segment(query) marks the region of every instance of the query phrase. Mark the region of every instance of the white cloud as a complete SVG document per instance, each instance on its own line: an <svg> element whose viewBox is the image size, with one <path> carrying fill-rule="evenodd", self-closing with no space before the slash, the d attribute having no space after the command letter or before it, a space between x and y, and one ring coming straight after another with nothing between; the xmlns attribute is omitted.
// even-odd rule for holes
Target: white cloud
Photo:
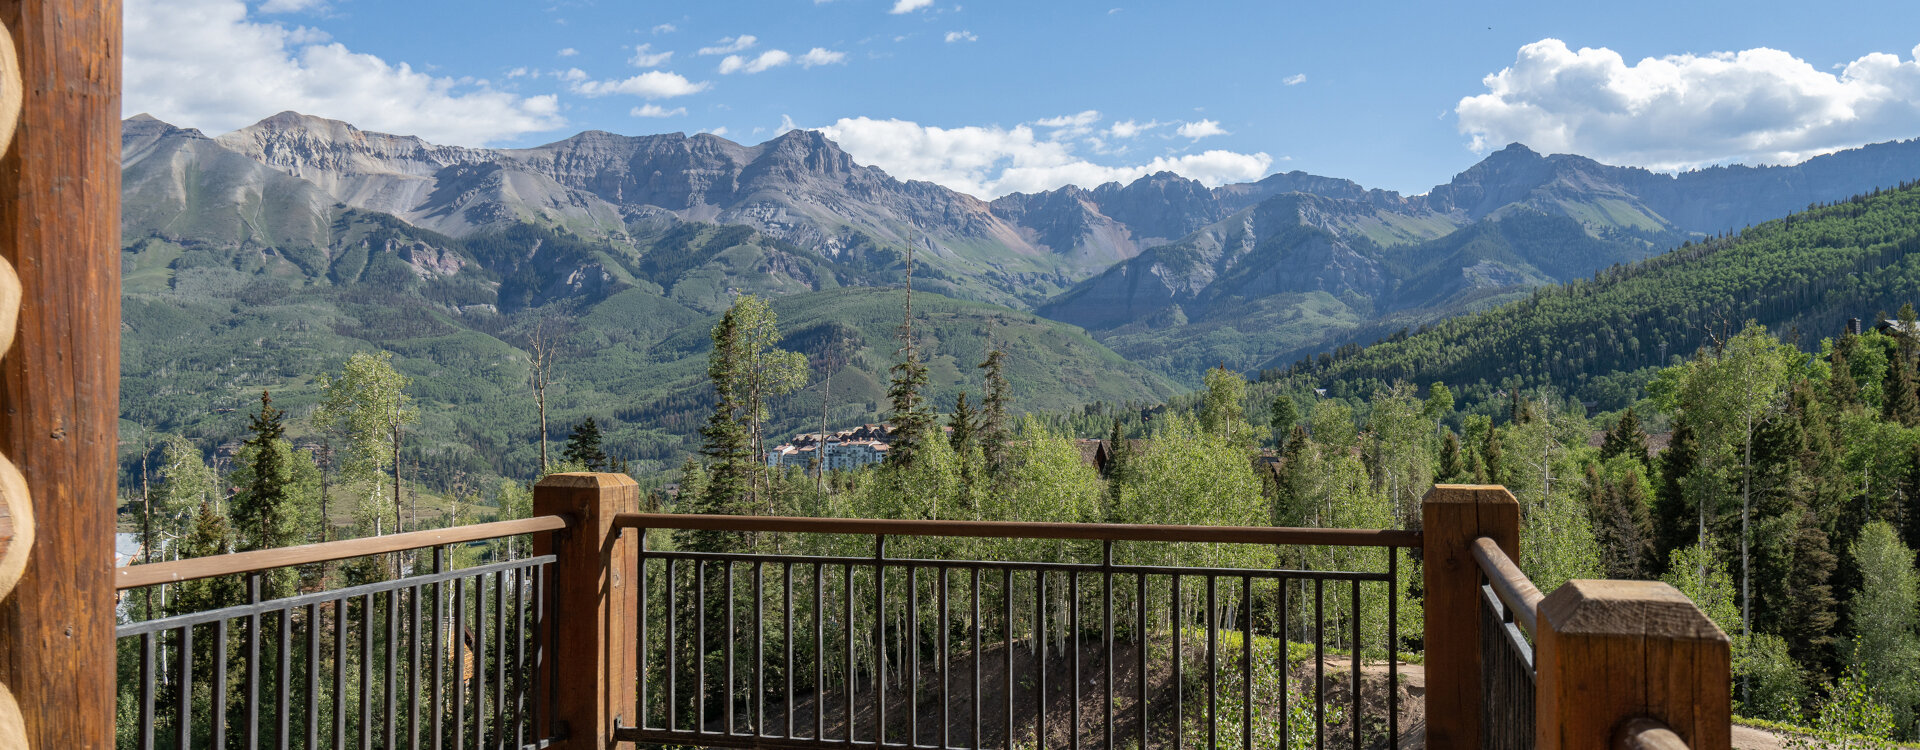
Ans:
<svg viewBox="0 0 1920 750"><path fill-rule="evenodd" d="M652 68L665 64L670 61L675 52L669 51L655 53L650 50L651 44L641 44L634 47L634 53L628 62L632 66L642 68Z"/></svg>
<svg viewBox="0 0 1920 750"><path fill-rule="evenodd" d="M804 68L810 68L823 65L844 63L847 53L815 47L799 57L796 61Z"/></svg>
<svg viewBox="0 0 1920 750"><path fill-rule="evenodd" d="M685 107L679 107L669 110L658 105L649 103L639 107L632 108L629 113L632 117L661 118L686 115L687 111Z"/></svg>
<svg viewBox="0 0 1920 750"><path fill-rule="evenodd" d="M598 97L616 94L635 95L650 99L670 98L698 93L710 87L710 82L694 82L678 74L664 71L648 71L626 79L601 81L577 80L570 87L573 92L590 97Z"/></svg>
<svg viewBox="0 0 1920 750"><path fill-rule="evenodd" d="M1051 128L1072 127L1085 127L1100 120L1100 113L1096 110L1087 110L1074 114L1044 118L1034 121L1034 125Z"/></svg>
<svg viewBox="0 0 1920 750"><path fill-rule="evenodd" d="M663 23L653 27L650 32L656 35L675 32L677 28L673 23Z"/></svg>
<svg viewBox="0 0 1920 750"><path fill-rule="evenodd" d="M1052 189L1069 184L1092 186L1111 181L1128 181L1159 171L1172 171L1211 185L1258 179L1266 174L1274 159L1266 153L1245 154L1219 150L1156 158L1144 164L1113 166L1096 164L1074 154L1072 143L1039 137L1031 124L1005 128L994 126L936 127L895 119L859 118L843 118L821 130L860 162L877 166L898 178L926 180L982 198Z"/></svg>
<svg viewBox="0 0 1920 750"><path fill-rule="evenodd" d="M792 59L792 55L782 50L772 48L751 59L744 58L738 55L730 55L723 59L718 67L718 72L725 74L740 72L752 74L788 64Z"/></svg>
<svg viewBox="0 0 1920 750"><path fill-rule="evenodd" d="M736 37L726 37L721 39L713 46L700 48L696 54L703 56L712 55L723 55L742 51L756 45L758 40L756 36L744 34Z"/></svg>
<svg viewBox="0 0 1920 750"><path fill-rule="evenodd" d="M1133 120L1115 121L1105 132L1109 137L1123 139L1133 138L1144 132L1160 127L1163 123L1157 121L1139 122Z"/></svg>
<svg viewBox="0 0 1920 750"><path fill-rule="evenodd" d="M963 42L973 42L978 41L978 36L967 30L960 30L956 31L950 31L946 33L944 38L947 43Z"/></svg>
<svg viewBox="0 0 1920 750"><path fill-rule="evenodd" d="M505 78L512 79L536 75L535 72L526 67L522 66L511 69L505 74Z"/></svg>
<svg viewBox="0 0 1920 750"><path fill-rule="evenodd" d="M586 81L589 77L586 72L578 68L570 68L565 71L554 72L553 75L561 80L572 83Z"/></svg>
<svg viewBox="0 0 1920 750"><path fill-rule="evenodd" d="M312 30L250 19L247 4L241 0L128 0L124 7L123 114L146 112L166 121L218 134L287 110L348 121L368 130L415 135L440 143L479 145L564 126L556 96L520 96L468 80L434 76L369 54L356 53Z"/></svg>
<svg viewBox="0 0 1920 750"><path fill-rule="evenodd" d="M1920 46L1904 61L1892 53L1869 53L1831 74L1783 51L1766 48L1648 58L1628 66L1618 53L1606 48L1571 50L1561 40L1548 38L1520 48L1514 65L1484 78L1488 93L1462 98L1454 110L1475 151L1485 151L1516 140L1541 151L1577 153L1612 163L1676 170L1719 162L1790 163L1863 143L1914 136L1920 117L1920 70Z"/></svg>
<svg viewBox="0 0 1920 750"><path fill-rule="evenodd" d="M569 47L561 49L556 54L561 57L572 57L579 54L578 50L574 48Z"/></svg>
<svg viewBox="0 0 1920 750"><path fill-rule="evenodd" d="M723 137L729 132L728 128L724 126L723 126L697 131L699 133L706 133Z"/></svg>
<svg viewBox="0 0 1920 750"><path fill-rule="evenodd" d="M718 72L725 74L740 72L752 74L791 64L797 64L804 68L810 68L822 65L843 63L846 57L845 53L816 47L797 57L783 50L777 49L770 49L753 58L747 58L737 55L730 55L723 59L718 67Z"/></svg>
<svg viewBox="0 0 1920 750"><path fill-rule="evenodd" d="M903 14L908 13L928 7L933 4L933 0L897 0L889 12L891 14Z"/></svg>
<svg viewBox="0 0 1920 750"><path fill-rule="evenodd" d="M1305 73L1297 73L1283 79L1283 84L1289 86L1297 85L1306 81L1307 77Z"/></svg>
<svg viewBox="0 0 1920 750"><path fill-rule="evenodd" d="M291 13L325 9L327 5L326 0L268 0L259 7L261 13Z"/></svg>
<svg viewBox="0 0 1920 750"><path fill-rule="evenodd" d="M1175 130L1179 136L1196 140L1208 137L1228 134L1228 131L1221 128L1218 122L1210 119L1204 119L1197 121L1184 123Z"/></svg>

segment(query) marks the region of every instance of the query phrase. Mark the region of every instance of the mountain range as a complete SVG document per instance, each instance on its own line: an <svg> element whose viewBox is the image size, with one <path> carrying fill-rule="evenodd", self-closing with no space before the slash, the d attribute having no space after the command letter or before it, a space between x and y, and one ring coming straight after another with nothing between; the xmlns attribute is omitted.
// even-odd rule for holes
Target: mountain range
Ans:
<svg viewBox="0 0 1920 750"><path fill-rule="evenodd" d="M1570 281L1803 208L1920 177L1920 141L1882 143L1782 167L1725 167L1669 175L1511 145L1422 195L1406 195L1297 171L1213 188L1174 174L983 200L928 182L899 180L855 160L818 132L793 130L751 147L709 134L624 136L594 130L531 149L484 149L439 145L288 111L217 138L141 115L123 122L123 233L126 245L129 377L157 377L151 393L128 388L128 418L154 430L221 433L225 422L198 419L171 398L216 385L241 398L256 386L292 387L295 401L328 356L369 344L398 352L416 374L443 372L483 350L498 369L487 388L448 396L455 405L525 389L514 363L533 319L564 317L578 361L600 368L562 408L563 415L590 413L595 393L653 421L613 429L614 448L665 460L683 450L697 404L699 342L686 340L741 291L776 297L792 315L828 325L819 313L844 307L851 318L828 339L862 341L851 368L880 383L896 325L873 306L904 280L911 247L914 289L948 299L947 343L958 353L1013 339L1032 345L1021 381L1049 384L1028 408L1065 408L1082 399L1158 399L1217 363L1247 370L1517 299L1542 284ZM263 324L307 357L300 368L214 342L273 341ZM935 398L979 385L959 357ZM484 463L504 474L524 467L493 454ZM840 417L877 418L878 398ZM816 346L817 368L835 358ZM1046 372L1086 373L1061 382Z"/></svg>

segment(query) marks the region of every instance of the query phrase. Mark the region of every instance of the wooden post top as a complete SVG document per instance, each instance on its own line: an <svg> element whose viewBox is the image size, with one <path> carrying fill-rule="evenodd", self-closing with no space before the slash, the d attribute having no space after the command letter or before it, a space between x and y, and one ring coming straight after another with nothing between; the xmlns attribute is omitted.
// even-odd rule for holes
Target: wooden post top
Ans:
<svg viewBox="0 0 1920 750"><path fill-rule="evenodd" d="M1502 485L1437 484L1423 497L1423 504L1504 504L1517 505L1517 499Z"/></svg>
<svg viewBox="0 0 1920 750"><path fill-rule="evenodd" d="M573 489L596 489L626 486L637 486L637 482L631 477L623 473L569 472L550 474L539 481L536 486L543 487L555 487Z"/></svg>
<svg viewBox="0 0 1920 750"><path fill-rule="evenodd" d="M1687 641L1730 643L1730 638L1687 597L1669 584L1653 581L1607 580L1572 580L1544 598L1539 609L1539 619L1549 623L1556 633L1564 635L1599 636L1615 635Z"/></svg>

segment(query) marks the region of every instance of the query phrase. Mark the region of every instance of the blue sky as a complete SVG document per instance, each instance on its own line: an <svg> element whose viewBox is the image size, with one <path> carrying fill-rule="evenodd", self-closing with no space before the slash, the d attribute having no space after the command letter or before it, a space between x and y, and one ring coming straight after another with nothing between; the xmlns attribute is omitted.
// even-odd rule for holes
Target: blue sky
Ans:
<svg viewBox="0 0 1920 750"><path fill-rule="evenodd" d="M1410 193L1424 192L1510 140L1665 170L1733 161L1778 163L1872 141L1920 136L1920 3L1810 7L1803 3L1563 3L995 2L968 0L768 0L764 2L370 2L366 0L127 0L127 109L217 134L287 108L456 145L528 146L593 128L628 134L711 131L754 144L788 127L823 128L861 161L989 198L1004 192L1128 178L1166 167L1217 185L1297 169Z"/></svg>

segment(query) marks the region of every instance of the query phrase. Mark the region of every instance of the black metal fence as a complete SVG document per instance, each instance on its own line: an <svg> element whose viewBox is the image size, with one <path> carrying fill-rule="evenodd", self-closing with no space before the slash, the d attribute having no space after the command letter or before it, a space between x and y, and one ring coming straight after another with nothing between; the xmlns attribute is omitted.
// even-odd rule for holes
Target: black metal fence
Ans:
<svg viewBox="0 0 1920 750"><path fill-rule="evenodd" d="M887 535L873 535L869 555L760 554L641 550L639 566L639 707L617 736L644 744L717 747L1106 748L1189 747L1217 748L1398 747L1400 740L1399 548L1379 549L1380 570L1263 569L1116 563L1114 541L1094 542L1098 563L898 558L887 556Z"/></svg>
<svg viewBox="0 0 1920 750"><path fill-rule="evenodd" d="M1505 605L1490 584L1481 587L1482 715L1486 733L1483 746L1491 750L1527 750L1534 747L1536 722L1535 703L1536 688L1532 646L1514 619L1512 610Z"/></svg>
<svg viewBox="0 0 1920 750"><path fill-rule="evenodd" d="M552 697L534 695L533 676L549 646L535 636L548 612L542 593L551 585L550 555L446 569L447 547L436 546L428 571L391 580L262 601L262 571L244 574L246 604L123 624L116 629L120 650L121 748L176 750L195 748L390 748L537 748L545 745L539 718Z"/></svg>

